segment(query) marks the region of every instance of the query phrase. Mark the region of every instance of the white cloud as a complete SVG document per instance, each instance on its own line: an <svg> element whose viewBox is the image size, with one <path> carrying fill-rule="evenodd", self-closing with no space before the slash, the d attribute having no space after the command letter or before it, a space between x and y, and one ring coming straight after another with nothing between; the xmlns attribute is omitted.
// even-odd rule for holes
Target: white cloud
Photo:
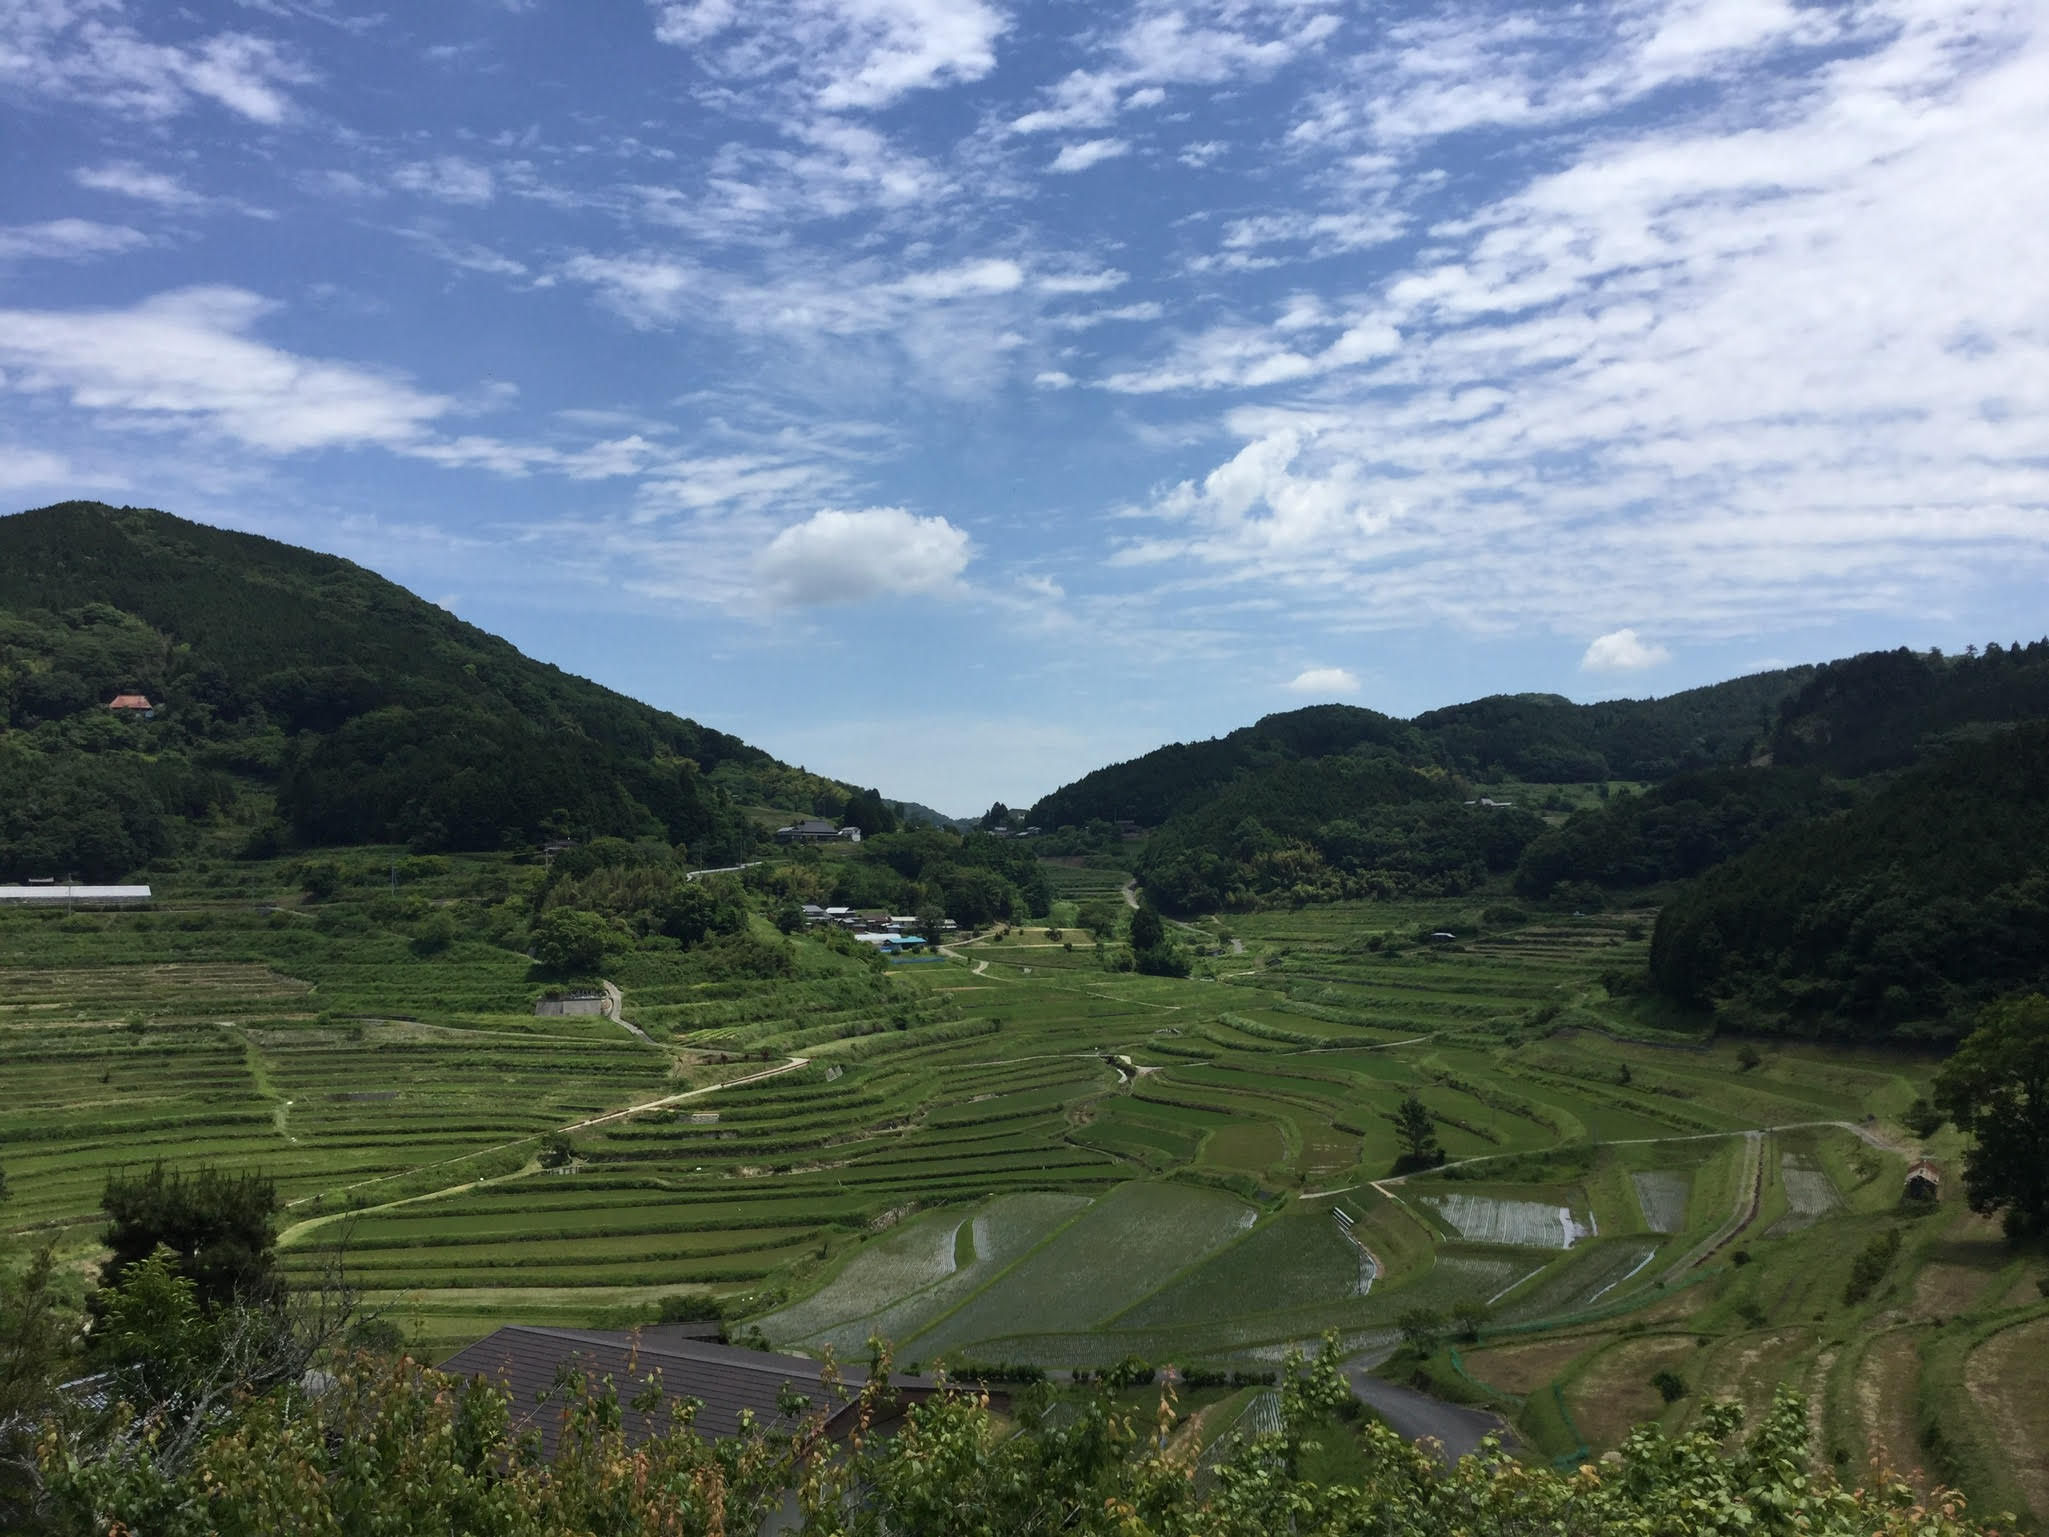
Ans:
<svg viewBox="0 0 2049 1537"><path fill-rule="evenodd" d="M995 67L995 44L1009 25L1002 13L982 0L752 0L743 6L728 0L652 0L657 40L689 49L694 60L715 76L736 79L784 79L794 82L818 108L830 112L879 109L914 91L982 79Z"/></svg>
<svg viewBox="0 0 2049 1537"><path fill-rule="evenodd" d="M224 32L187 45L151 41L129 20L129 7L117 0L5 0L0 13L0 87L157 121L178 115L207 100L261 125L282 123L292 108L285 87L314 80L312 72L272 41L246 33Z"/></svg>
<svg viewBox="0 0 2049 1537"><path fill-rule="evenodd" d="M193 208L205 203L206 199L184 186L177 178L166 173L149 170L132 162L114 162L98 167L81 167L74 171L74 180L82 187L148 202L167 208Z"/></svg>
<svg viewBox="0 0 2049 1537"><path fill-rule="evenodd" d="M1329 697L1357 694L1361 684L1355 674L1343 667L1312 667L1305 669L1284 685L1290 691L1302 694Z"/></svg>
<svg viewBox="0 0 2049 1537"><path fill-rule="evenodd" d="M23 393L60 395L107 427L199 429L269 454L372 444L401 448L418 442L428 424L450 407L447 398L420 392L397 378L346 363L304 358L264 344L248 334L273 306L252 292L223 286L169 292L126 309L83 311L0 310L0 358L6 387Z"/></svg>
<svg viewBox="0 0 2049 1537"><path fill-rule="evenodd" d="M1644 641L1633 628L1622 628L1595 638L1588 646L1580 662L1581 670L1596 673L1613 673L1642 671L1670 661L1671 651L1660 643Z"/></svg>
<svg viewBox="0 0 2049 1537"><path fill-rule="evenodd" d="M32 225L0 227L0 260L29 258L76 259L113 254L149 244L148 237L130 227L109 225L73 218L66 218Z"/></svg>
<svg viewBox="0 0 2049 1537"><path fill-rule="evenodd" d="M441 201L463 205L478 206L490 203L495 195L495 180L491 169L459 156L445 155L426 161L414 162L401 167L392 176L393 184L401 189Z"/></svg>
<svg viewBox="0 0 2049 1537"><path fill-rule="evenodd" d="M1047 169L1055 173L1070 174L1086 170L1104 161L1125 156L1132 148L1127 141L1116 138L1099 138L1064 145Z"/></svg>
<svg viewBox="0 0 2049 1537"><path fill-rule="evenodd" d="M1213 472L1180 481L1142 507L1158 524L1119 552L1127 565L1182 562L1203 581L1286 585L1303 611L1345 629L1443 619L1482 630L1536 624L1569 634L1588 610L1657 615L1668 639L1963 606L1974 587L2049 569L2049 287L2033 278L2049 210L2049 27L2011 0L1877 1L1858 10L1857 35L1818 63L1801 28L1828 8L1731 5L1717 11L1690 4L1607 14L1621 28L1684 16L1707 31L1666 43L1659 69L1724 70L1713 110L1607 116L1649 76L1641 37L1547 54L1543 29L1593 26L1596 13L1520 10L1479 48L1460 27L1406 44L1432 55L1409 71L1442 98L1530 85L1543 113L1579 124L1554 163L1435 226L1425 251L1350 300L1345 330L1221 324L1105 378L1118 391L1291 389L1286 408L1230 411L1222 422L1241 446ZM1343 166L1373 134L1404 156L1403 124L1358 124L1332 165ZM1508 108L1475 99L1465 121Z"/></svg>
<svg viewBox="0 0 2049 1537"><path fill-rule="evenodd" d="M0 492L12 493L35 487L75 487L92 482L75 471L69 460L59 455L18 444L0 445Z"/></svg>
<svg viewBox="0 0 2049 1537"><path fill-rule="evenodd" d="M777 534L757 559L757 573L766 593L775 600L790 605L818 605L880 597L944 592L954 588L972 553L969 535L942 516L918 517L899 507L875 507L859 510L825 509Z"/></svg>
<svg viewBox="0 0 2049 1537"><path fill-rule="evenodd" d="M698 287L693 270L671 260L653 256L625 257L602 257L583 253L563 263L562 275L597 289L600 302L638 327L649 328L671 323L681 315L687 300Z"/></svg>
<svg viewBox="0 0 2049 1537"><path fill-rule="evenodd" d="M1034 382L1040 388L1056 390L1062 390L1074 387L1076 381L1067 373L1058 369L1042 371L1035 375Z"/></svg>
<svg viewBox="0 0 2049 1537"><path fill-rule="evenodd" d="M1127 23L1100 45L1101 60L1096 66L1073 71L1045 92L1045 104L1012 120L1012 132L1031 133L1105 127L1122 111L1154 107L1166 99L1166 85L1214 85L1267 77L1335 32L1337 18L1315 0L1140 0Z"/></svg>
<svg viewBox="0 0 2049 1537"><path fill-rule="evenodd" d="M928 301L947 301L961 298L1012 293L1023 286L1025 274L1017 262L1007 259L994 258L970 261L953 267L910 274L893 285L896 291L912 299Z"/></svg>

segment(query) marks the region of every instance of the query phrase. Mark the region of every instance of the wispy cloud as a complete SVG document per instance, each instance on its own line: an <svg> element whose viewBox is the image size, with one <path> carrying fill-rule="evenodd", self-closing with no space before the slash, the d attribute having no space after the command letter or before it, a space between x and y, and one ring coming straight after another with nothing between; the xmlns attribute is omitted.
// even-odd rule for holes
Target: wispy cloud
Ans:
<svg viewBox="0 0 2049 1537"><path fill-rule="evenodd" d="M119 253L149 244L148 237L132 228L67 217L34 225L0 226L0 260L31 258L73 260Z"/></svg>
<svg viewBox="0 0 2049 1537"><path fill-rule="evenodd" d="M460 156L446 155L429 160L409 163L398 168L392 175L393 184L399 188L439 201L461 205L478 206L490 203L497 192L495 178L490 168Z"/></svg>
<svg viewBox="0 0 2049 1537"><path fill-rule="evenodd" d="M165 172L149 170L132 162L112 162L96 167L81 167L73 173L75 182L82 187L143 201L168 209L187 209L201 206L208 200L184 185L180 179Z"/></svg>
<svg viewBox="0 0 2049 1537"><path fill-rule="evenodd" d="M909 93L983 78L996 64L995 46L1008 24L1001 12L979 0L863 0L858 5L814 0L653 0L656 39L686 49L716 79L795 83L817 108L830 112L884 108Z"/></svg>
<svg viewBox="0 0 2049 1537"><path fill-rule="evenodd" d="M1301 397L1226 418L1244 445L1226 463L1147 502L1162 531L1130 541L1120 558L1136 564L1188 562L1214 580L1284 581L1338 596L1359 622L1386 624L1431 613L1478 626L1570 622L1591 604L1711 632L1888 607L1963 580L1983 550L2040 568L2049 482L2040 423L2049 400L2049 289L2017 281L2049 200L2049 168L2036 148L2049 134L2049 54L2009 5L1897 8L1885 39L1806 76L1757 113L1731 109L1679 124L1590 131L1564 164L1442 226L1425 258L1379 282L1360 310L1400 339L1343 370L1320 369L1296 327L1219 327L1105 381L1121 391L1295 387ZM1800 28L1675 34L1660 69L1704 67L1739 50L1808 40ZM1498 61L1483 50L1444 72L1481 90Z"/></svg>
<svg viewBox="0 0 2049 1537"><path fill-rule="evenodd" d="M1086 170L1105 161L1122 157L1130 153L1131 145L1121 138L1097 138L1068 144L1062 147L1047 169L1055 173L1071 174Z"/></svg>
<svg viewBox="0 0 2049 1537"><path fill-rule="evenodd" d="M246 32L225 31L190 43L161 42L146 35L122 0L6 0L0 7L0 82L21 92L155 121L174 117L208 101L252 122L269 125L284 121L293 106L287 88L312 82L314 72L275 42Z"/></svg>

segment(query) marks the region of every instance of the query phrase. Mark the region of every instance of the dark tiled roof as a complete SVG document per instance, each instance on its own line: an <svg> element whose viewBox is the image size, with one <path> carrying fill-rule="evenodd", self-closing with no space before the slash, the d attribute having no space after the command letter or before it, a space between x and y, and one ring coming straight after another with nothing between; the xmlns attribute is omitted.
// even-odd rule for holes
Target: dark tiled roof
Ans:
<svg viewBox="0 0 2049 1537"><path fill-rule="evenodd" d="M513 1434L538 1431L547 1457L555 1454L562 1424L557 1372L567 1364L600 1382L609 1376L617 1392L627 1437L634 1442L669 1428L671 1410L667 1402L650 1416L628 1406L652 1375L658 1376L666 1399L691 1398L703 1401L694 1428L708 1438L737 1434L742 1411L751 1409L759 1427L791 1429L776 1400L786 1384L817 1406L836 1408L862 1384L866 1373L857 1368L843 1368L843 1396L828 1395L821 1380L820 1362L680 1337L684 1331L649 1327L636 1336L623 1332L508 1325L443 1362L441 1370L462 1377L486 1376L509 1391Z"/></svg>

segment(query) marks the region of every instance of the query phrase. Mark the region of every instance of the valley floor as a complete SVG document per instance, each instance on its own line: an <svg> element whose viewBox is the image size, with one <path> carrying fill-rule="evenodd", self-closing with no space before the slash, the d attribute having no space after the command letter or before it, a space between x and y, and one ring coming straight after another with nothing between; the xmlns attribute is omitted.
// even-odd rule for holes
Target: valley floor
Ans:
<svg viewBox="0 0 2049 1537"><path fill-rule="evenodd" d="M1130 1356L1258 1373L1331 1331L1360 1364L1388 1360L1432 1313L1444 1337L1382 1368L1502 1416L1534 1454L1566 1460L1597 1455L1643 1419L1682 1429L1715 1397L1759 1410L1782 1380L1811 1395L1818 1459L1961 1484L1980 1506L2049 1517L2049 1403L2038 1374L2049 1340L2044 1257L2015 1253L1956 1199L1910 1208L1899 1197L1913 1142L1896 1119L1925 1088L1934 1064L1902 1055L1770 1043L1746 1072L1734 1046L1648 1029L1599 979L1641 963L1648 914L1549 917L1483 930L1476 903L1359 904L1237 916L1178 934L1206 952L1186 981L1106 970L1087 935L1033 928L965 938L945 961L878 971L801 940L797 976L774 982L687 982L639 955L615 968L609 1015L537 1018L525 959L475 939L422 955L372 908L277 899L277 871L225 863L172 879L156 912L0 916L0 1132L13 1199L0 1213L15 1251L44 1238L89 1261L107 1172L162 1159L268 1170L288 1203L284 1247L294 1274L310 1274L340 1248L351 1277L435 1356L505 1321L630 1325L679 1293L715 1295L778 1346L862 1354L871 1335L893 1341L900 1361L1095 1367ZM1412 1093L1427 1105L1448 1164L1396 1179L1396 1106ZM456 861L409 899L459 908L488 883L490 860ZM1894 1226L1905 1241L1869 1298L1844 1300L1856 1253ZM1076 895L1118 891L1121 872L1058 871ZM573 1161L543 1168L542 1137L568 1132Z"/></svg>

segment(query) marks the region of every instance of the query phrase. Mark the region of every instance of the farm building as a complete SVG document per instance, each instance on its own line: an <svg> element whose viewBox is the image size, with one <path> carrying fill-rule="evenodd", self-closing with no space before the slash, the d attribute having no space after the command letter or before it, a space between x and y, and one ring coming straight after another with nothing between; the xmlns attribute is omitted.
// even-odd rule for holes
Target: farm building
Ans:
<svg viewBox="0 0 2049 1537"><path fill-rule="evenodd" d="M108 708L130 718L153 719L156 706L145 696L138 693L121 693L109 702Z"/></svg>
<svg viewBox="0 0 2049 1537"><path fill-rule="evenodd" d="M818 818L807 818L776 830L774 837L778 843L788 844L793 843L837 841L851 831L851 841L859 841L859 829L838 829L831 822Z"/></svg>
<svg viewBox="0 0 2049 1537"><path fill-rule="evenodd" d="M108 906L147 905L153 898L149 885L81 885L39 882L30 884L0 886L0 906L39 906L72 905Z"/></svg>
<svg viewBox="0 0 2049 1537"><path fill-rule="evenodd" d="M535 1015L543 1017L570 1016L597 1016L605 1013L605 1000L602 994L588 991L579 991L556 997L544 997L535 1004Z"/></svg>
<svg viewBox="0 0 2049 1537"><path fill-rule="evenodd" d="M609 1379L619 1385L621 1421L629 1443L645 1440L666 1428L677 1399L701 1401L693 1428L708 1440L737 1434L743 1412L766 1430L789 1430L793 1425L781 1406L786 1390L794 1390L811 1404L829 1410L825 1431L837 1439L855 1427L858 1406L828 1394L819 1361L731 1346L689 1336L699 1332L687 1326L651 1326L632 1332L517 1326L504 1327L446 1360L441 1370L463 1378L484 1377L508 1390L513 1436L535 1432L547 1457L556 1453L562 1426L558 1374L580 1371L593 1380ZM893 1414L940 1391L922 1379L896 1376ZM651 1412L631 1406L639 1384L657 1375L664 1402ZM866 1373L848 1364L839 1370L848 1393L858 1392Z"/></svg>
<svg viewBox="0 0 2049 1537"><path fill-rule="evenodd" d="M1905 1180L1904 1195L1910 1199L1929 1201L1939 1200L1941 1177L1939 1169L1931 1160L1924 1158L1918 1160L1908 1169Z"/></svg>

